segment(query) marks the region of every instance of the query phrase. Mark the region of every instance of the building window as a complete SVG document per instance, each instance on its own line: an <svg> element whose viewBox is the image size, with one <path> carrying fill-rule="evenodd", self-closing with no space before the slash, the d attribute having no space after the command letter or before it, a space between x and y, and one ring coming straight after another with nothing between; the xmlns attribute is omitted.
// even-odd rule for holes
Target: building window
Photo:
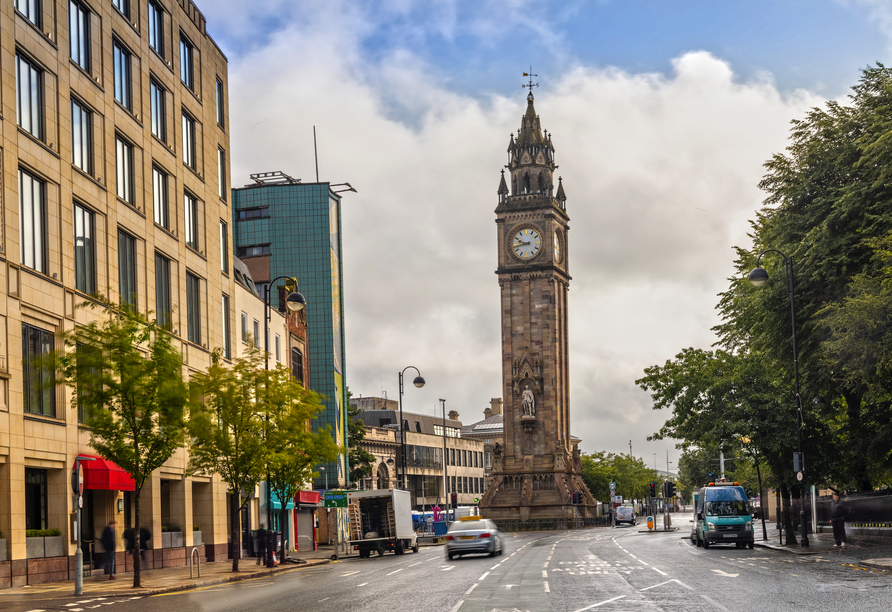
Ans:
<svg viewBox="0 0 892 612"><path fill-rule="evenodd" d="M84 293L91 294L96 293L96 272L94 235L94 213L78 204L74 205L74 239L75 271L76 289Z"/></svg>
<svg viewBox="0 0 892 612"><path fill-rule="evenodd" d="M478 454L477 452L473 452L473 467L477 468L480 467Z"/></svg>
<svg viewBox="0 0 892 612"><path fill-rule="evenodd" d="M45 183L29 173L20 169L19 176L20 255L22 265L46 274L46 264L45 241L46 232L45 201Z"/></svg>
<svg viewBox="0 0 892 612"><path fill-rule="evenodd" d="M33 24L39 28L41 27L41 4L40 0L15 0L15 8L27 19Z"/></svg>
<svg viewBox="0 0 892 612"><path fill-rule="evenodd" d="M225 152L221 149L218 148L218 191L219 197L225 201L227 199L226 194L226 171Z"/></svg>
<svg viewBox="0 0 892 612"><path fill-rule="evenodd" d="M116 193L117 197L133 205L133 149L132 145L116 135Z"/></svg>
<svg viewBox="0 0 892 612"><path fill-rule="evenodd" d="M450 449L450 465L456 465L455 449Z"/></svg>
<svg viewBox="0 0 892 612"><path fill-rule="evenodd" d="M225 358L231 359L231 341L230 337L231 333L230 325L230 303L229 296L223 294L222 299L223 329L223 353Z"/></svg>
<svg viewBox="0 0 892 612"><path fill-rule="evenodd" d="M292 371L293 376L303 384L304 382L303 353L296 347L291 349Z"/></svg>
<svg viewBox="0 0 892 612"><path fill-rule="evenodd" d="M248 321L247 323L248 318L247 313L241 311L241 338L243 343L247 343L248 339Z"/></svg>
<svg viewBox="0 0 892 612"><path fill-rule="evenodd" d="M276 361L280 363L281 361L280 345L281 339L280 341L280 336L277 332L275 335L275 355Z"/></svg>
<svg viewBox="0 0 892 612"><path fill-rule="evenodd" d="M71 104L72 164L89 174L92 172L92 113L80 103L72 99Z"/></svg>
<svg viewBox="0 0 892 612"><path fill-rule="evenodd" d="M200 292L200 279L190 273L187 273L187 329L188 333L187 337L188 341L197 344L201 345Z"/></svg>
<svg viewBox="0 0 892 612"><path fill-rule="evenodd" d="M183 84L189 89L194 91L194 47L186 38L181 36L180 43L180 59L181 79Z"/></svg>
<svg viewBox="0 0 892 612"><path fill-rule="evenodd" d="M450 491L452 492L456 492L457 494L456 483L456 477L452 475L451 480L451 487Z"/></svg>
<svg viewBox="0 0 892 612"><path fill-rule="evenodd" d="M469 466L468 465L467 455L467 451L463 450L461 452L461 465L465 467Z"/></svg>
<svg viewBox="0 0 892 612"><path fill-rule="evenodd" d="M164 54L163 34L164 30L164 13L162 9L155 0L148 0L148 7L149 37L149 46L163 58Z"/></svg>
<svg viewBox="0 0 892 612"><path fill-rule="evenodd" d="M90 14L86 7L76 0L69 0L69 21L70 55L72 60L85 71L90 72Z"/></svg>
<svg viewBox="0 0 892 612"><path fill-rule="evenodd" d="M23 352L23 387L24 413L55 417L55 376L53 368L43 361L54 353L54 338L51 332L26 324L22 324Z"/></svg>
<svg viewBox="0 0 892 612"><path fill-rule="evenodd" d="M112 3L115 8L126 17L130 19L130 0L112 0Z"/></svg>
<svg viewBox="0 0 892 612"><path fill-rule="evenodd" d="M194 170L196 167L195 130L195 119L183 111L182 118L183 157L185 164Z"/></svg>
<svg viewBox="0 0 892 612"><path fill-rule="evenodd" d="M254 246L238 247L237 252L238 258L270 254L270 245L256 245Z"/></svg>
<svg viewBox="0 0 892 612"><path fill-rule="evenodd" d="M470 493L469 484L469 478L465 476L463 478L462 476L463 484L463 492L466 493Z"/></svg>
<svg viewBox="0 0 892 612"><path fill-rule="evenodd" d="M228 225L222 221L220 223L220 239L221 271L228 274Z"/></svg>
<svg viewBox="0 0 892 612"><path fill-rule="evenodd" d="M253 322L253 332L254 344L255 348L260 349L260 333L259 322L255 319Z"/></svg>
<svg viewBox="0 0 892 612"><path fill-rule="evenodd" d="M47 529L47 469L25 468L25 529Z"/></svg>
<svg viewBox="0 0 892 612"><path fill-rule="evenodd" d="M34 64L20 55L16 55L16 75L17 109L18 126L38 139L43 139L43 71Z"/></svg>
<svg viewBox="0 0 892 612"><path fill-rule="evenodd" d="M224 127L224 88L223 82L218 78L216 81L216 112L217 122L219 126Z"/></svg>
<svg viewBox="0 0 892 612"><path fill-rule="evenodd" d="M268 206L261 208L257 208L238 210L238 220L246 220L264 218L268 218L270 215Z"/></svg>
<svg viewBox="0 0 892 612"><path fill-rule="evenodd" d="M435 423L434 428L434 434L438 436L443 436L444 434L444 429L442 425L436 425Z"/></svg>
<svg viewBox="0 0 892 612"><path fill-rule="evenodd" d="M131 99L131 54L119 42L113 41L114 88L115 100L128 110L132 110Z"/></svg>
<svg viewBox="0 0 892 612"><path fill-rule="evenodd" d="M197 204L197 199L187 192L184 195L184 212L186 245L198 251L199 246L197 222L198 215Z"/></svg>
<svg viewBox="0 0 892 612"><path fill-rule="evenodd" d="M492 467L492 452L488 451L484 451L484 468L487 469L491 469Z"/></svg>
<svg viewBox="0 0 892 612"><path fill-rule="evenodd" d="M152 166L153 184L153 200L154 222L164 228L169 229L168 199L167 186L167 174L156 166Z"/></svg>
<svg viewBox="0 0 892 612"><path fill-rule="evenodd" d="M137 306L136 239L132 236L124 231L119 230L118 235L119 281L119 292L122 305L128 305L135 310Z"/></svg>
<svg viewBox="0 0 892 612"><path fill-rule="evenodd" d="M153 79L150 82L151 130L153 135L163 142L166 142L166 92L164 88Z"/></svg>
<svg viewBox="0 0 892 612"><path fill-rule="evenodd" d="M155 260L156 311L156 319L159 326L166 330L170 330L172 321L171 312L172 312L171 301L171 285L170 260L162 255L155 253Z"/></svg>

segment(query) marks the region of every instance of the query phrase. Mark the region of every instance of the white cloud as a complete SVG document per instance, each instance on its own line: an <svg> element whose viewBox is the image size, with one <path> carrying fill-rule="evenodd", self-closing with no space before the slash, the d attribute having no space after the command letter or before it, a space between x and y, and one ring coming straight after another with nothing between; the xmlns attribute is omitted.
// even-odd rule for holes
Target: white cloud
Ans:
<svg viewBox="0 0 892 612"><path fill-rule="evenodd" d="M359 194L347 194L343 206L348 385L355 394L397 396L397 371L408 365L419 366L429 385L405 390L407 410L432 412L440 396L468 422L479 419L490 398L501 396L499 294L496 276L496 191L510 133L517 129L526 102L523 94L466 96L449 91L410 46L397 44L371 59L360 44L371 26L362 13L340 6L306 13L243 57L230 57L234 184L245 183L250 172L280 169L308 180L313 178L312 125L318 126L321 179L354 184ZM728 64L703 51L676 57L671 74L634 74L611 68L579 65L553 79L551 89L537 92L536 108L554 139L571 217L570 248L571 415L574 433L582 438L584 450L627 451L630 438L636 455L665 457L666 443L644 443L666 417L650 411L650 399L633 385L644 367L665 361L685 346L709 346L717 293L726 287L735 244L747 244L747 222L764 197L756 188L765 159L784 148L790 120L822 101L804 90L781 95L768 76L742 83ZM411 2L392 2L390 10L412 10Z"/></svg>

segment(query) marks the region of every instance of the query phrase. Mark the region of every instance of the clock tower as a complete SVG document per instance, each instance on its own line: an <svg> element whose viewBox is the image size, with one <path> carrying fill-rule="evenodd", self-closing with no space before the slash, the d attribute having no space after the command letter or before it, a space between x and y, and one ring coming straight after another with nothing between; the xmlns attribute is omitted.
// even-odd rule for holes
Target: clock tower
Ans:
<svg viewBox="0 0 892 612"><path fill-rule="evenodd" d="M567 198L559 176L555 187L555 151L549 134L542 131L531 88L519 131L509 137L507 164L502 172L496 214L498 265L496 272L501 290L503 420L504 444L493 449L492 481L480 502L480 511L486 517L498 520L555 520L565 526L576 517L594 517L595 501L582 482L578 440L571 437L570 423L568 353L569 219L566 209ZM573 492L582 492L582 504L573 505Z"/></svg>

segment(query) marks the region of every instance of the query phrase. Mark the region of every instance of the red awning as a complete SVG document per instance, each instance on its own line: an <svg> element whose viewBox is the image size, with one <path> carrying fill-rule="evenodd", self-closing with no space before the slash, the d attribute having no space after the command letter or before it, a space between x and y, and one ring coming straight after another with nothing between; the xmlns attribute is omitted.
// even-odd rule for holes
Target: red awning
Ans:
<svg viewBox="0 0 892 612"><path fill-rule="evenodd" d="M320 493L315 491L302 491L304 490L298 492L295 501L299 504L318 504L320 501Z"/></svg>
<svg viewBox="0 0 892 612"><path fill-rule="evenodd" d="M85 457L93 459L92 461L81 461L84 471L84 489L101 490L135 491L135 483L128 473L112 462L93 455L80 454L79 457Z"/></svg>

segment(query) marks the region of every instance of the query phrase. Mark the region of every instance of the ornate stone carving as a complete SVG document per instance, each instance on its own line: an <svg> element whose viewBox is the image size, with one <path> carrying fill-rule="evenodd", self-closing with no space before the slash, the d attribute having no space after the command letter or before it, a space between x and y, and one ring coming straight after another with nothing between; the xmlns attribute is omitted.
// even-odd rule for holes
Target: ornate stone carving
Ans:
<svg viewBox="0 0 892 612"><path fill-rule="evenodd" d="M522 407L523 415L525 416L536 417L535 396L530 388L525 388L522 393Z"/></svg>

